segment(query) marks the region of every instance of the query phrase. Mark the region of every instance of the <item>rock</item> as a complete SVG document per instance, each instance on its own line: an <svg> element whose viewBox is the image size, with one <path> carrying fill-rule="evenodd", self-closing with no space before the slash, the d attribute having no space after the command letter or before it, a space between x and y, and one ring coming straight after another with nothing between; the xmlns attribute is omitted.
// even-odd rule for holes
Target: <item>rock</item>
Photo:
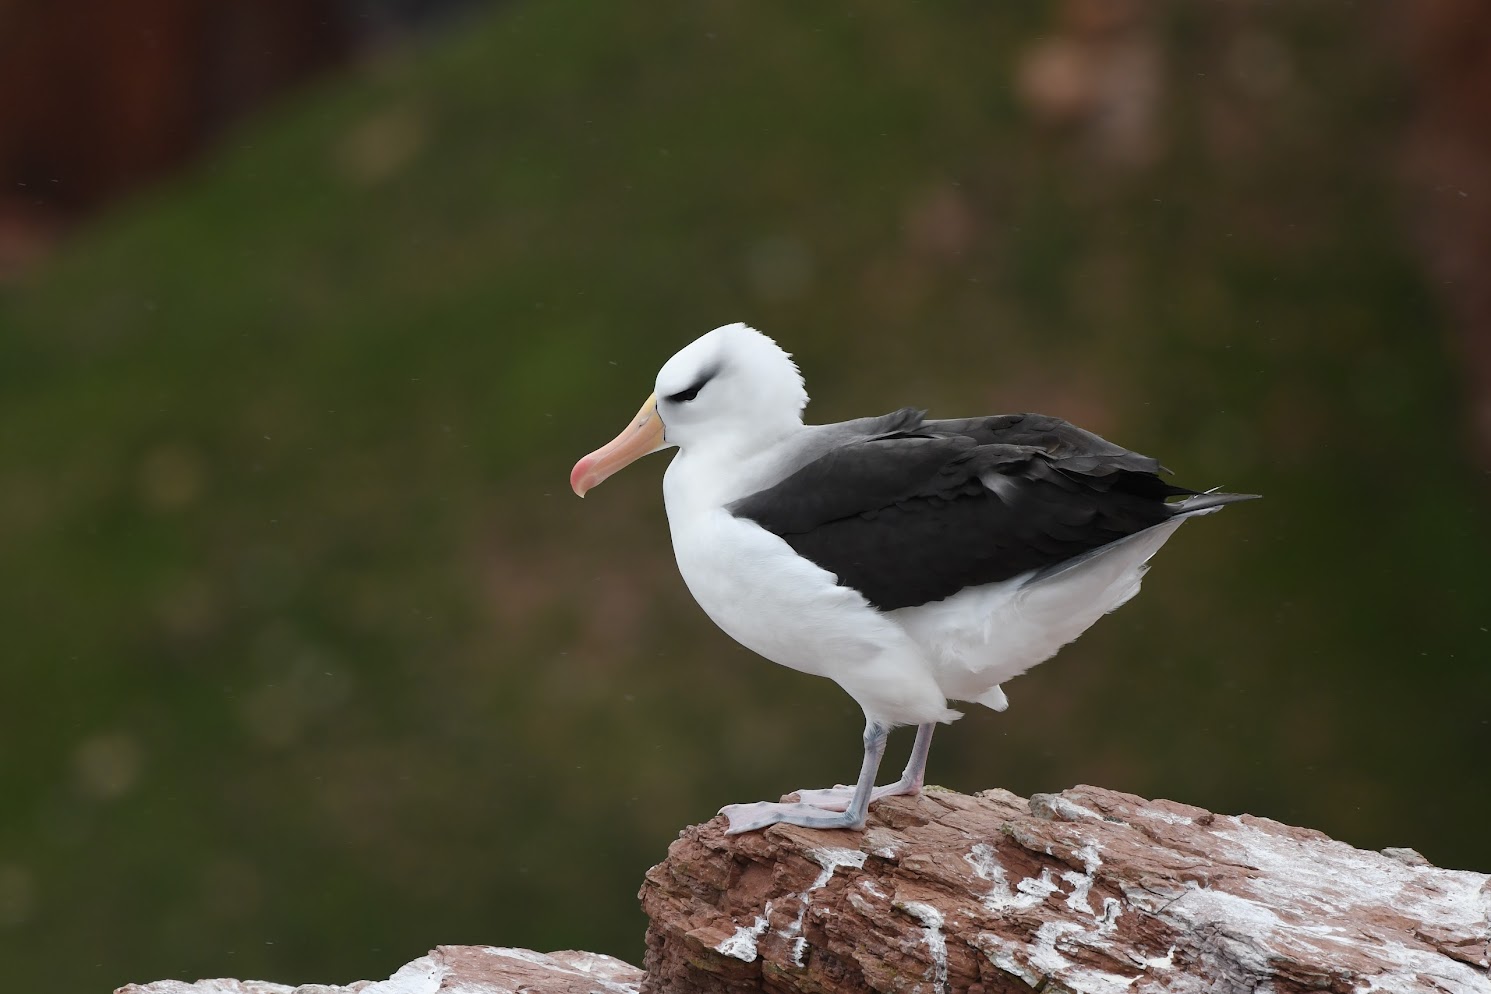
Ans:
<svg viewBox="0 0 1491 994"><path fill-rule="evenodd" d="M816 831L784 826L730 838L723 817L684 830L662 863L648 871L640 896L651 922L646 939L646 974L612 957L580 952L537 953L524 949L442 946L386 980L336 987L229 980L169 981L120 988L116 994L690 994L705 992L836 994L873 991L915 994L1227 992L1379 991L1491 994L1491 876L1436 868L1411 848L1364 852L1315 831L1084 786L1025 800L1001 789L968 796L932 787L919 798L889 798L873 805L866 832Z"/></svg>
<svg viewBox="0 0 1491 994"><path fill-rule="evenodd" d="M114 994L436 994L440 992L478 994L636 994L642 975L640 970L617 959L596 953L565 951L544 954L524 949L481 946L443 946L408 964L385 981L360 981L344 986L310 984L297 987L260 981L204 980L193 983L166 981L120 987Z"/></svg>
<svg viewBox="0 0 1491 994"><path fill-rule="evenodd" d="M1249 816L1221 816L1196 808L1086 786L1025 800L999 789L972 797L933 788L920 797L878 801L864 833L814 831L785 826L728 838L722 817L686 830L647 876L640 896L650 919L642 994L693 992L991 992L1298 991L1491 992L1491 879L1484 874L1434 868L1410 850L1363 852L1319 833Z"/></svg>

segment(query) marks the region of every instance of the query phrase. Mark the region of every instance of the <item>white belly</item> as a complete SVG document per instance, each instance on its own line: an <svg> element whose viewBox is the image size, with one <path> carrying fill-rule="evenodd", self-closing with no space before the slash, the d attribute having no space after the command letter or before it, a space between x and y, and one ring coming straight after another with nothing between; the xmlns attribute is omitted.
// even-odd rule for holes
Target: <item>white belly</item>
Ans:
<svg viewBox="0 0 1491 994"><path fill-rule="evenodd" d="M925 652L944 695L954 700L978 702L1002 710L1007 705L999 685L1052 657L1063 647L1138 593L1147 562L1183 521L1180 517L1114 543L1100 554L1063 573L1031 584L1026 576L964 590L944 600L894 611L889 614Z"/></svg>

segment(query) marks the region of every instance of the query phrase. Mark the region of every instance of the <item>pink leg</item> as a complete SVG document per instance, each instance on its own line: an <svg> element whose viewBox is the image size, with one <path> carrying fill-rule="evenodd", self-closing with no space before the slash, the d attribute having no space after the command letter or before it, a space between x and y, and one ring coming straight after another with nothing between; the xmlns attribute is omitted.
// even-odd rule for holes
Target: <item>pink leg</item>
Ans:
<svg viewBox="0 0 1491 994"><path fill-rule="evenodd" d="M875 788L870 795L871 803L888 796L913 795L920 793L925 781L925 770L935 724L929 723L918 726L913 750L901 778L895 783ZM803 789L795 792L801 803L833 811L844 811L851 802L855 788L841 785L832 788L818 789Z"/></svg>
<svg viewBox="0 0 1491 994"><path fill-rule="evenodd" d="M857 830L864 828L875 778L884 750L889 728L869 720L864 731L864 755L859 780L847 804L837 813L810 804L761 802L727 805L719 811L729 819L727 834L738 834L764 828L779 822L811 828L828 829L845 828Z"/></svg>

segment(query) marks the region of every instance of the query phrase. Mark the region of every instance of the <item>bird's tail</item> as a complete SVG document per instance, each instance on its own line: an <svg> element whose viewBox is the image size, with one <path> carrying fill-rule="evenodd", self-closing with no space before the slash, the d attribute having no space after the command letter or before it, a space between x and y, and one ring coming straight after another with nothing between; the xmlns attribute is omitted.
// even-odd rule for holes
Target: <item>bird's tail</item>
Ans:
<svg viewBox="0 0 1491 994"><path fill-rule="evenodd" d="M1187 516L1211 512L1228 504L1259 499L1261 495L1249 494L1223 493L1212 490L1177 501L1169 505L1173 510L1174 516Z"/></svg>
<svg viewBox="0 0 1491 994"><path fill-rule="evenodd" d="M1135 560L1141 567L1135 574L1135 591L1137 591L1137 579L1142 573L1142 564L1159 548L1184 518L1210 513L1228 504L1258 499L1262 495L1223 493L1213 490L1191 496L1168 505L1172 512L1169 519L1065 561L1046 567L1031 574L1024 585L1028 586L1050 579L1101 558L1114 558L1112 554L1120 549L1140 547L1140 552Z"/></svg>

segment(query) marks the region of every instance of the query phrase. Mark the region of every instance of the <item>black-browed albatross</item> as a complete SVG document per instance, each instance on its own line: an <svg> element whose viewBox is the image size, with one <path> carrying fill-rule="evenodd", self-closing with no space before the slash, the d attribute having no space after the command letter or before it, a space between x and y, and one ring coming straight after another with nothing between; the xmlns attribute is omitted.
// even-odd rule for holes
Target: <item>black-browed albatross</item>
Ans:
<svg viewBox="0 0 1491 994"><path fill-rule="evenodd" d="M782 822L816 828L864 828L869 803L885 796L920 792L934 725L958 718L948 699L1006 708L1001 684L1043 661L1137 593L1147 562L1184 520L1254 496L1196 491L1163 482L1159 463L1056 418L1031 413L933 421L914 408L838 424L804 425L801 414L808 400L798 368L774 341L744 324L716 328L685 347L661 367L653 394L620 436L575 464L570 483L579 496L642 455L677 446L664 478L664 498L678 568L692 595L717 626L748 648L780 665L835 680L865 711L864 759L856 786L797 791L798 802L734 804L723 807L732 835ZM918 726L912 755L900 780L874 787L888 732L907 723Z"/></svg>

